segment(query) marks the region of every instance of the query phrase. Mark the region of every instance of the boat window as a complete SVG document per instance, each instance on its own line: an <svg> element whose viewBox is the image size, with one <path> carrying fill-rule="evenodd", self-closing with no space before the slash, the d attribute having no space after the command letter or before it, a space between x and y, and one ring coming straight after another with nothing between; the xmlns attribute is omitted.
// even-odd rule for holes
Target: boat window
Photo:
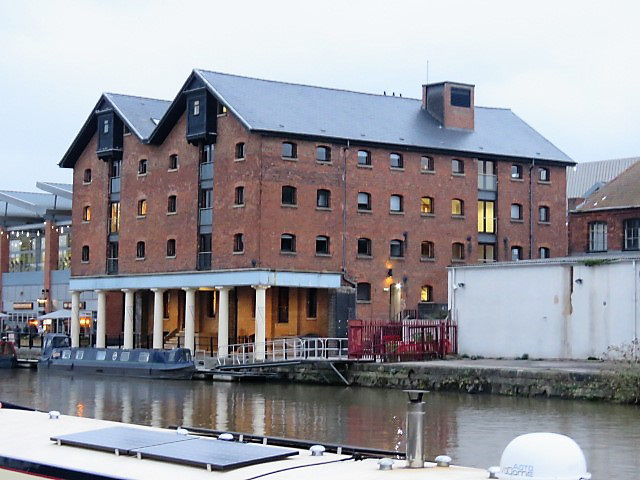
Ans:
<svg viewBox="0 0 640 480"><path fill-rule="evenodd" d="M96 356L96 360L101 361L105 360L107 351L103 350L99 350L101 351L97 351Z"/></svg>
<svg viewBox="0 0 640 480"><path fill-rule="evenodd" d="M116 351L114 352L113 352L112 356L112 360L114 360L114 362L117 358L117 356L118 352Z"/></svg>
<svg viewBox="0 0 640 480"><path fill-rule="evenodd" d="M84 353L84 351L82 350L78 350L76 353L75 359L79 360L83 359Z"/></svg>
<svg viewBox="0 0 640 480"><path fill-rule="evenodd" d="M130 356L130 352L126 351L122 352L120 357L120 361L129 361Z"/></svg>
<svg viewBox="0 0 640 480"><path fill-rule="evenodd" d="M71 351L69 350L64 350L62 353L62 358L65 359L70 359L71 357Z"/></svg>
<svg viewBox="0 0 640 480"><path fill-rule="evenodd" d="M176 351L174 350L173 350L169 352L168 361L170 362L174 362L175 360L176 355Z"/></svg>
<svg viewBox="0 0 640 480"><path fill-rule="evenodd" d="M139 362L148 362L149 360L149 352L141 352L139 355Z"/></svg>

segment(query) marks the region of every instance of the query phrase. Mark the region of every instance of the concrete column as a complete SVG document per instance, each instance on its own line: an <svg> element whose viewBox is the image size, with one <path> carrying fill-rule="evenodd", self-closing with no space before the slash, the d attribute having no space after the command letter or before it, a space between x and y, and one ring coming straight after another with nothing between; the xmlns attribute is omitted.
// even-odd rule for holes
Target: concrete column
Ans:
<svg viewBox="0 0 640 480"><path fill-rule="evenodd" d="M155 288L151 289L154 293L153 327L153 349L163 349L163 331L164 309L163 297L165 290Z"/></svg>
<svg viewBox="0 0 640 480"><path fill-rule="evenodd" d="M80 333L79 309L80 303L80 291L71 291L71 323L70 327L71 341L71 346L75 348L79 347Z"/></svg>
<svg viewBox="0 0 640 480"><path fill-rule="evenodd" d="M106 291L102 290L94 290L98 294L97 309L97 315L96 338L96 348L105 348L106 344Z"/></svg>
<svg viewBox="0 0 640 480"><path fill-rule="evenodd" d="M255 289L256 302L255 303L256 312L255 310L255 359L259 361L265 359L266 347L266 291L269 286L261 285L253 286L251 287Z"/></svg>
<svg viewBox="0 0 640 480"><path fill-rule="evenodd" d="M195 353L195 288L184 288L186 293L185 308L185 347L190 349L193 356Z"/></svg>
<svg viewBox="0 0 640 480"><path fill-rule="evenodd" d="M228 343L229 321L229 295L230 287L215 287L219 292L218 315L218 358L226 358L228 354Z"/></svg>
<svg viewBox="0 0 640 480"><path fill-rule="evenodd" d="M125 293L124 314L124 337L123 348L128 349L134 348L134 299L135 289L121 289Z"/></svg>

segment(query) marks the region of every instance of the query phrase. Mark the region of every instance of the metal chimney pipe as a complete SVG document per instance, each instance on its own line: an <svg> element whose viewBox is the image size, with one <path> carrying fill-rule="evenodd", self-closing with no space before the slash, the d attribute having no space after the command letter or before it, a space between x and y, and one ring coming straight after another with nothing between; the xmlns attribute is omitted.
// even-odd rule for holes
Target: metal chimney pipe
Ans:
<svg viewBox="0 0 640 480"><path fill-rule="evenodd" d="M424 390L404 390L408 395L409 401L407 406L406 423L406 464L407 468L424 468L424 431L425 403L423 400L423 395L428 392Z"/></svg>

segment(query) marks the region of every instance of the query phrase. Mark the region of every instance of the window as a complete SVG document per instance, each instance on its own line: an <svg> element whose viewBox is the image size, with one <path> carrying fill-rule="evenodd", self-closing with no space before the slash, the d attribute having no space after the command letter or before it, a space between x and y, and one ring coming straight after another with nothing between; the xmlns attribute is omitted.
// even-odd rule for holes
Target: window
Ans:
<svg viewBox="0 0 640 480"><path fill-rule="evenodd" d="M145 258L145 242L141 241L138 241L136 247L136 257L137 259L141 259Z"/></svg>
<svg viewBox="0 0 640 480"><path fill-rule="evenodd" d="M86 263L90 261L90 249L88 245L84 245L82 248L81 257L81 261L84 263Z"/></svg>
<svg viewBox="0 0 640 480"><path fill-rule="evenodd" d="M177 198L175 195L171 195L168 197L167 212L170 213L176 213L177 209Z"/></svg>
<svg viewBox="0 0 640 480"><path fill-rule="evenodd" d="M150 356L149 352L140 352L139 354L138 361L142 363L150 362L149 361Z"/></svg>
<svg viewBox="0 0 640 480"><path fill-rule="evenodd" d="M522 220L523 218L522 214L523 210L522 205L518 204L512 204L511 207L511 220Z"/></svg>
<svg viewBox="0 0 640 480"><path fill-rule="evenodd" d="M400 195L391 195L390 200L390 212L394 213L398 213L403 212L403 197Z"/></svg>
<svg viewBox="0 0 640 480"><path fill-rule="evenodd" d="M325 255L329 255L330 253L330 240L328 236L317 236L316 239L316 254Z"/></svg>
<svg viewBox="0 0 640 480"><path fill-rule="evenodd" d="M177 170L178 168L178 158L179 158L177 154L171 154L169 158L169 164L168 169L171 170Z"/></svg>
<svg viewBox="0 0 640 480"><path fill-rule="evenodd" d="M91 207L89 206L84 206L83 209L82 220L86 222L90 221L91 219Z"/></svg>
<svg viewBox="0 0 640 480"><path fill-rule="evenodd" d="M202 152L201 163L210 163L214 162L215 156L215 144L204 144Z"/></svg>
<svg viewBox="0 0 640 480"><path fill-rule="evenodd" d="M120 208L120 202L110 202L109 219L109 233L119 233Z"/></svg>
<svg viewBox="0 0 640 480"><path fill-rule="evenodd" d="M192 105L193 107L193 116L198 116L200 113L200 101L198 100L194 100Z"/></svg>
<svg viewBox="0 0 640 480"><path fill-rule="evenodd" d="M147 159L140 159L138 165L138 175L146 175L147 173Z"/></svg>
<svg viewBox="0 0 640 480"><path fill-rule="evenodd" d="M421 259L424 260L434 259L435 257L435 247L433 242L429 241L424 241L422 242L421 243Z"/></svg>
<svg viewBox="0 0 640 480"><path fill-rule="evenodd" d="M545 223L549 223L550 221L550 211L549 207L545 206L540 206L539 209L539 222Z"/></svg>
<svg viewBox="0 0 640 480"><path fill-rule="evenodd" d="M451 90L450 102L452 106L470 108L471 102L471 91L466 88L452 87Z"/></svg>
<svg viewBox="0 0 640 480"><path fill-rule="evenodd" d="M589 235L589 252L600 252L607 251L608 248L607 243L607 222L591 222L588 227Z"/></svg>
<svg viewBox="0 0 640 480"><path fill-rule="evenodd" d="M547 247L540 247L539 250L539 258L542 259L550 258L550 249Z"/></svg>
<svg viewBox="0 0 640 480"><path fill-rule="evenodd" d="M356 290L356 302L371 302L371 287L370 283L362 282L358 282Z"/></svg>
<svg viewBox="0 0 640 480"><path fill-rule="evenodd" d="M120 174L121 160L113 160L111 163L110 174L110 178L116 178L120 177Z"/></svg>
<svg viewBox="0 0 640 480"><path fill-rule="evenodd" d="M244 238L242 233L238 233L234 235L233 250L234 253L240 253L244 252Z"/></svg>
<svg viewBox="0 0 640 480"><path fill-rule="evenodd" d="M316 160L319 162L331 162L331 150L329 147L325 146L318 146L316 149Z"/></svg>
<svg viewBox="0 0 640 480"><path fill-rule="evenodd" d="M548 168L541 167L540 169L539 167L539 181L544 182L550 182L550 172Z"/></svg>
<svg viewBox="0 0 640 480"><path fill-rule="evenodd" d="M283 186L282 189L281 201L282 205L296 205L297 201L297 189L292 186Z"/></svg>
<svg viewBox="0 0 640 480"><path fill-rule="evenodd" d="M432 302L433 300L433 290L432 286L428 285L424 285L421 287L420 302Z"/></svg>
<svg viewBox="0 0 640 480"><path fill-rule="evenodd" d="M464 214L464 204L463 200L459 199L452 199L451 204L451 214L455 216L463 216Z"/></svg>
<svg viewBox="0 0 640 480"><path fill-rule="evenodd" d="M629 219L624 221L623 225L624 227L624 250L640 250L640 219Z"/></svg>
<svg viewBox="0 0 640 480"><path fill-rule="evenodd" d="M107 249L107 274L114 274L118 272L119 242L109 242Z"/></svg>
<svg viewBox="0 0 640 480"><path fill-rule="evenodd" d="M433 172L434 170L434 161L432 157L424 156L422 156L420 162L420 168L421 172Z"/></svg>
<svg viewBox="0 0 640 480"><path fill-rule="evenodd" d="M485 233L495 233L495 226L496 222L495 211L495 203L492 201L478 201L478 232Z"/></svg>
<svg viewBox="0 0 640 480"><path fill-rule="evenodd" d="M485 160L478 160L477 164L478 166L478 190L493 191L497 191L497 181L495 165L495 161Z"/></svg>
<svg viewBox="0 0 640 480"><path fill-rule="evenodd" d="M140 199L139 201L138 199L137 210L137 215L140 216L146 216L147 212L147 203L146 199Z"/></svg>
<svg viewBox="0 0 640 480"><path fill-rule="evenodd" d="M358 238L357 243L357 255L360 256L371 257L372 253L372 241L368 238Z"/></svg>
<svg viewBox="0 0 640 480"><path fill-rule="evenodd" d="M235 188L234 203L234 205L244 205L244 186L239 186Z"/></svg>
<svg viewBox="0 0 640 480"><path fill-rule="evenodd" d="M208 209L212 207L213 194L213 190L210 188L202 188L199 192L199 209Z"/></svg>
<svg viewBox="0 0 640 480"><path fill-rule="evenodd" d="M390 257L397 258L403 258L404 256L404 244L403 240L395 239L390 242Z"/></svg>
<svg viewBox="0 0 640 480"><path fill-rule="evenodd" d="M370 166L372 165L370 152L365 150L359 150L358 153L358 165L361 166Z"/></svg>
<svg viewBox="0 0 640 480"><path fill-rule="evenodd" d="M235 159L244 159L245 157L245 144L244 142L240 142L236 144L235 149Z"/></svg>
<svg viewBox="0 0 640 480"><path fill-rule="evenodd" d="M522 179L522 166L520 165L513 164L511 167L511 178L514 179Z"/></svg>
<svg viewBox="0 0 640 480"><path fill-rule="evenodd" d="M109 133L109 120L107 119L106 118L103 122L103 133L105 134Z"/></svg>
<svg viewBox="0 0 640 480"><path fill-rule="evenodd" d="M426 197L426 196L421 198L421 202L420 211L421 214L433 214L434 212L434 201L432 197Z"/></svg>
<svg viewBox="0 0 640 480"><path fill-rule="evenodd" d="M464 174L464 162L461 160L457 159L453 159L452 162L452 173L455 174Z"/></svg>
<svg viewBox="0 0 640 480"><path fill-rule="evenodd" d="M92 179L92 170L90 169L85 169L84 171L83 178L83 182L86 184L91 183Z"/></svg>
<svg viewBox="0 0 640 480"><path fill-rule="evenodd" d="M401 154L395 153L391 153L390 156L390 167L393 168L397 168L401 169L404 168L403 165L403 158Z"/></svg>
<svg viewBox="0 0 640 480"><path fill-rule="evenodd" d="M307 308L307 318L317 318L317 288L307 288L307 300L306 304Z"/></svg>
<svg viewBox="0 0 640 480"><path fill-rule="evenodd" d="M452 244L452 260L455 261L461 261L465 259L465 253L464 244L459 242L456 242Z"/></svg>
<svg viewBox="0 0 640 480"><path fill-rule="evenodd" d="M297 158L297 147L295 143L289 142L283 142L282 145L282 157L287 158Z"/></svg>
<svg viewBox="0 0 640 480"><path fill-rule="evenodd" d="M512 246L511 249L511 260L514 261L519 261L523 259L522 251L522 247L518 246Z"/></svg>
<svg viewBox="0 0 640 480"><path fill-rule="evenodd" d="M331 204L330 203L331 192L328 190L324 189L321 189L317 190L317 207L320 208L326 208L326 209L330 208Z"/></svg>
<svg viewBox="0 0 640 480"><path fill-rule="evenodd" d="M220 103L218 103L217 106L217 115L226 115L227 111L227 107L224 105Z"/></svg>
<svg viewBox="0 0 640 480"><path fill-rule="evenodd" d="M369 193L363 192L359 192L358 195L357 199L358 203L358 210L361 211L371 211L371 196Z"/></svg>
<svg viewBox="0 0 640 480"><path fill-rule="evenodd" d="M296 239L295 235L286 233L286 234L281 235L281 252L288 253L292 253L296 252Z"/></svg>
<svg viewBox="0 0 640 480"><path fill-rule="evenodd" d="M487 263L495 261L495 244L478 244L478 261L482 263Z"/></svg>
<svg viewBox="0 0 640 480"><path fill-rule="evenodd" d="M169 239L167 240L166 251L166 256L169 257L175 257L176 255L176 240L174 239Z"/></svg>

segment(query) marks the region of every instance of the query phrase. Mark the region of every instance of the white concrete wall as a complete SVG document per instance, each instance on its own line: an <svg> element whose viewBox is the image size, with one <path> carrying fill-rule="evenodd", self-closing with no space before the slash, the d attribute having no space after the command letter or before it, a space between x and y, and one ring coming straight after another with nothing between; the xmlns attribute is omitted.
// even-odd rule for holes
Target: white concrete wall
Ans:
<svg viewBox="0 0 640 480"><path fill-rule="evenodd" d="M456 267L449 270L449 306L459 326L459 353L489 357L519 357L526 353L531 358L549 358L584 359L588 357L602 357L608 346L628 343L637 336L640 324L638 302L640 298L640 262L626 260L616 263L587 266L583 263L569 264L510 264L479 267Z"/></svg>

